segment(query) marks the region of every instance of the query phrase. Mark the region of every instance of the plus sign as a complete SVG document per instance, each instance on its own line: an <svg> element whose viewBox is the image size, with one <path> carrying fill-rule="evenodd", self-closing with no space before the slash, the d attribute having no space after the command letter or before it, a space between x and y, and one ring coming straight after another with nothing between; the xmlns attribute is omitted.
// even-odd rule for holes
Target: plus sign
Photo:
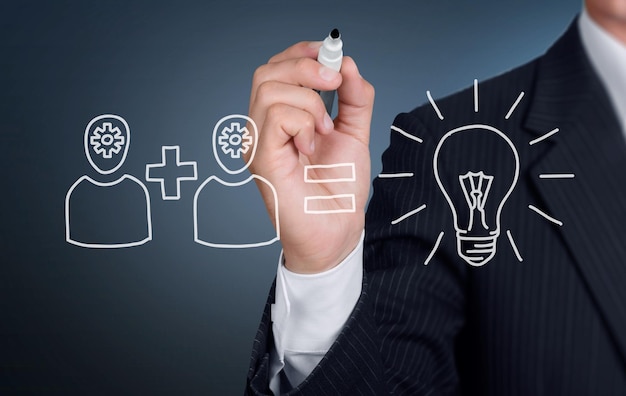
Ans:
<svg viewBox="0 0 626 396"><path fill-rule="evenodd" d="M197 180L197 166L196 161L180 162L180 146L162 146L162 162L157 164L146 164L146 181L153 182L159 182L161 186L162 200L180 200L180 182L188 180L193 181ZM172 166L172 161L176 162Z"/></svg>

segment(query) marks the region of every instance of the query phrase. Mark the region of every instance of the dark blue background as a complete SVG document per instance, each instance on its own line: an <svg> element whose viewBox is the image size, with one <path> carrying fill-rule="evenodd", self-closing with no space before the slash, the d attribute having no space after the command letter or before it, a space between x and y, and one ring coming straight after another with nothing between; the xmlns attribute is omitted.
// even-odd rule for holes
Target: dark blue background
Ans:
<svg viewBox="0 0 626 396"><path fill-rule="evenodd" d="M211 152L211 133L216 122L227 114L247 113L251 75L256 67L294 41L322 39L335 26L342 31L345 53L355 58L363 74L377 89L371 144L374 176L380 171L380 155L387 145L389 127L395 115L424 102L427 88L437 97L509 69L545 51L579 11L581 0L539 1L458 0L365 2L361 1L226 1L4 1L0 6L0 169L2 173L0 242L0 391L19 390L47 394L239 394L243 391L251 345L279 256L280 244L248 250L219 250L193 243L192 202L194 190L209 176L222 173ZM96 176L83 154L83 134L87 122L103 112L122 115L130 125L132 140L128 157L120 172L134 175L145 182L145 164L159 162L162 145L181 145L181 161L198 161L198 182L183 182L180 201L161 201L159 185L146 182L152 201L153 240L144 246L116 250L84 249L64 241L64 198L69 187L82 175ZM244 219L224 219L216 227L232 228ZM218 202L214 205L243 204L251 197L241 197L241 202ZM259 222L268 216L259 210Z"/></svg>

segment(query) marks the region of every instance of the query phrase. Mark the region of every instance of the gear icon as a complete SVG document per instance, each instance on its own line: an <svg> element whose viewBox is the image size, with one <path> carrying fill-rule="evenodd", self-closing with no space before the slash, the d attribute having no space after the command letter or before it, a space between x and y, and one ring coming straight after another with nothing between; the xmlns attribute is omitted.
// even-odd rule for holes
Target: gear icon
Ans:
<svg viewBox="0 0 626 396"><path fill-rule="evenodd" d="M101 126L96 127L89 141L95 153L101 155L104 159L111 159L113 154L118 154L122 149L126 141L125 137L117 126L113 127L112 123L108 122L104 122Z"/></svg>
<svg viewBox="0 0 626 396"><path fill-rule="evenodd" d="M252 138L246 126L242 128L239 122L232 122L229 127L224 127L221 132L218 138L218 142L224 154L230 155L232 159L240 158L242 154L246 154L252 144Z"/></svg>

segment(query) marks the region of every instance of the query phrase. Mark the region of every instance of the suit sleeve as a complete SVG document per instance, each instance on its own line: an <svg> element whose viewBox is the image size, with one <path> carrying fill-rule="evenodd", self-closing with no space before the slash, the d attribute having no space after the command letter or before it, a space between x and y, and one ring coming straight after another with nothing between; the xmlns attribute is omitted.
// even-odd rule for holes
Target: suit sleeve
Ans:
<svg viewBox="0 0 626 396"><path fill-rule="evenodd" d="M432 176L432 142L424 138L422 143L405 135L425 138L426 130L415 114L401 114L395 119L390 144L383 157L383 174L413 174L413 177L391 178L377 178L374 183L374 193L367 212L364 263L365 270L362 293L353 311L337 339L315 369L299 386L288 393L294 395L318 395L455 394L460 387L456 369L455 342L463 326L465 307L465 269L443 247L434 251L438 238L442 246L447 238L439 237L443 229L449 229L448 219ZM271 294L255 341L247 385L247 395L269 394L269 353L272 341L269 308L273 298ZM403 217L425 203L427 208L414 215Z"/></svg>
<svg viewBox="0 0 626 396"><path fill-rule="evenodd" d="M318 365L306 379L297 387L291 390L288 395L383 395L387 393L384 387L384 379L379 358L378 349L379 342L366 292L367 282L365 279L360 298L337 339ZM273 289L264 311L261 323L254 343L247 383L246 395L270 395L269 378L270 353L273 341L270 319L270 306L273 300Z"/></svg>

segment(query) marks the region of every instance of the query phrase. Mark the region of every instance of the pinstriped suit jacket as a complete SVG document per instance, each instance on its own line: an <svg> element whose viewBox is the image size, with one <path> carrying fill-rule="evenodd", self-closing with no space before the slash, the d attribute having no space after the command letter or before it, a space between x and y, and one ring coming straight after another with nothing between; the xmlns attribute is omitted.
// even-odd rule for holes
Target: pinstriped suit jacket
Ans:
<svg viewBox="0 0 626 396"><path fill-rule="evenodd" d="M479 111L475 113L472 88L435 102L444 120L440 119L429 104L398 116L393 125L421 139L420 143L392 130L390 145L383 157L383 173L414 173L414 177L376 179L366 221L365 276L362 296L336 342L304 383L289 393L300 395L466 394L471 395L626 395L626 187L626 145L609 100L582 47L575 22L542 57L480 85ZM452 213L433 177L433 154L438 141L451 129L470 124L487 124L505 133L518 151L520 164L519 181L502 210L496 257L481 267L472 267L458 257ZM268 394L268 351L272 338L268 305L254 344L246 394ZM499 164L509 160L486 145L468 143L463 150L469 158L487 157ZM538 174L573 173L574 179L540 179ZM391 221L425 204L427 208L397 223ZM505 117L522 91L524 95L509 117ZM559 132L545 139L538 139L557 127ZM530 209L529 205L541 210L549 219Z"/></svg>

